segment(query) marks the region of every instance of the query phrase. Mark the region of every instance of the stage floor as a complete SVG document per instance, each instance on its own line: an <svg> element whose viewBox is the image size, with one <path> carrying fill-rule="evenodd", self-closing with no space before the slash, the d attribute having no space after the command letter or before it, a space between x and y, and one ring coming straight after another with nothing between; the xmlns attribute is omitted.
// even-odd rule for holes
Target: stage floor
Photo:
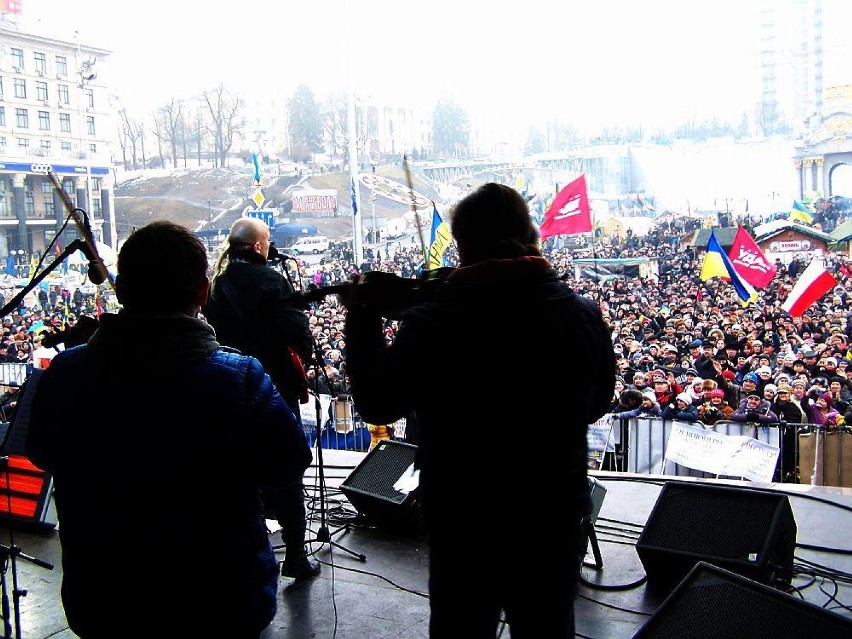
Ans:
<svg viewBox="0 0 852 639"><path fill-rule="evenodd" d="M279 590L280 604L276 618L263 634L262 639L421 639L428 638L427 545L421 533L403 533L387 527L367 525L337 488L365 458L363 453L329 450L322 452L328 496L324 509L312 501L312 529L316 532L324 519L335 545L312 543L316 558L324 564L320 577L299 584L282 577ZM599 639L630 639L658 608L668 591L657 592L642 581L646 574L635 545L667 478L654 476L601 472L592 473L606 490L595 528L601 551L602 567L587 566L583 570L584 581L576 607L578 636ZM781 491L789 497L798 531L795 557L800 571L792 581L806 601L822 607L852 606L852 586L843 581L810 578L805 572L809 560L849 575L852 570L852 540L848 533L851 523L852 490L790 485L764 485L725 481L718 484L740 488ZM6 523L1 525L3 544L18 546L23 554L16 562L17 588L28 593L19 599L20 636L29 639L69 639L76 636L67 628L59 597L61 571L58 535L55 530L29 530ZM555 509L550 520L530 522L530 528L541 532L531 536L531 556L546 557L550 544L559 543L560 516ZM306 477L309 494L319 495L316 466L310 467ZM13 574L7 562L5 580L12 607ZM25 558L30 556L54 565L51 571L33 564ZM132 579L135 569L132 556L126 557L127 579ZM849 608L836 610L852 620ZM700 484L717 484L707 480L694 480ZM508 627L501 636L512 637ZM461 527L469 527L473 522L460 522ZM595 561L590 551L586 563Z"/></svg>

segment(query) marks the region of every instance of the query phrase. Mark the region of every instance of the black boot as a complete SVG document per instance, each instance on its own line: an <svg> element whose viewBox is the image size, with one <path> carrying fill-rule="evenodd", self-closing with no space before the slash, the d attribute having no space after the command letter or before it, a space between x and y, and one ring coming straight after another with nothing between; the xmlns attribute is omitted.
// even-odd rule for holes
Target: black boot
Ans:
<svg viewBox="0 0 852 639"><path fill-rule="evenodd" d="M311 578L318 575L321 570L321 566L319 562L308 557L302 546L302 552L298 552L298 548L288 549L285 558L281 566L281 575L290 578L297 580L301 580Z"/></svg>

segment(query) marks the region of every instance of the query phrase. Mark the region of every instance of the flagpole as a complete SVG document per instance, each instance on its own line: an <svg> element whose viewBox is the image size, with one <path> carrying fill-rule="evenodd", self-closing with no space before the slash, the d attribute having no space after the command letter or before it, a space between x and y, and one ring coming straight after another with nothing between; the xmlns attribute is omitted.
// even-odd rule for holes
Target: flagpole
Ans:
<svg viewBox="0 0 852 639"><path fill-rule="evenodd" d="M424 270L429 271L429 261L422 227L416 204L413 182L407 158L407 154L403 154L403 166L405 175L409 190L410 203L415 219L424 259Z"/></svg>
<svg viewBox="0 0 852 639"><path fill-rule="evenodd" d="M361 223L358 212L361 208L359 183L358 178L357 139L357 131L354 100L354 93L350 79L348 90L348 109L347 117L349 166L350 172L350 184L353 191L352 196L354 204L353 209L353 252L356 266L359 267L363 261L362 232Z"/></svg>

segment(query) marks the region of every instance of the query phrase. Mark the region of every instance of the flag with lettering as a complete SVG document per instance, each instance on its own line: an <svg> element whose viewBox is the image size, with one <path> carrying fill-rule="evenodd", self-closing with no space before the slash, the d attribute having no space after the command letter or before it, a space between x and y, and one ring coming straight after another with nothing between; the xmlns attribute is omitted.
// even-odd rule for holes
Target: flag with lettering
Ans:
<svg viewBox="0 0 852 639"><path fill-rule="evenodd" d="M452 236L448 226L442 219L437 210L435 203L433 201L433 214L429 248L427 270L431 270L442 266L444 253L452 241Z"/></svg>
<svg viewBox="0 0 852 639"><path fill-rule="evenodd" d="M591 212L588 197L585 175L581 176L564 187L557 195L550 207L545 214L543 222L540 227L540 235L542 240L554 235L571 235L592 231Z"/></svg>
<svg viewBox="0 0 852 639"><path fill-rule="evenodd" d="M764 254L745 228L741 225L738 230L734 241L729 251L728 255L734 268L743 279L754 287L766 288L776 273L776 267L768 261Z"/></svg>

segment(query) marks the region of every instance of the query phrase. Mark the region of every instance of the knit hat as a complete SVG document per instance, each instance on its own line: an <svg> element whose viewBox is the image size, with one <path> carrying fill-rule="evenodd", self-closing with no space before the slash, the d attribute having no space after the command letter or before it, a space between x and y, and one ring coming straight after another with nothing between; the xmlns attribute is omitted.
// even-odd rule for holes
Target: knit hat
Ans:
<svg viewBox="0 0 852 639"><path fill-rule="evenodd" d="M648 399L652 402L656 402L656 396L654 392L650 390L647 390L642 393L643 397L643 398Z"/></svg>
<svg viewBox="0 0 852 639"><path fill-rule="evenodd" d="M692 403L692 399L687 393L683 392L679 394L678 394L676 398L679 401L681 401L688 405Z"/></svg>
<svg viewBox="0 0 852 639"><path fill-rule="evenodd" d="M735 380L736 376L734 372L729 370L723 370L722 375L726 380L733 381Z"/></svg>
<svg viewBox="0 0 852 639"><path fill-rule="evenodd" d="M831 407L833 402L832 397L829 393L824 393L819 395L819 398L824 400L829 408L830 407Z"/></svg>
<svg viewBox="0 0 852 639"><path fill-rule="evenodd" d="M724 398L725 394L723 390L717 388L711 391L710 390L709 396L712 398Z"/></svg>
<svg viewBox="0 0 852 639"><path fill-rule="evenodd" d="M777 390L778 390L777 386L773 384L767 384L764 388L764 392L765 394L768 390L774 394L772 395L777 394Z"/></svg>
<svg viewBox="0 0 852 639"><path fill-rule="evenodd" d="M744 376L743 381L751 381L756 384L759 383L759 379L757 375L754 373L749 373Z"/></svg>
<svg viewBox="0 0 852 639"><path fill-rule="evenodd" d="M777 393L788 393L788 394L792 393L792 387L788 384L779 384L778 386Z"/></svg>

